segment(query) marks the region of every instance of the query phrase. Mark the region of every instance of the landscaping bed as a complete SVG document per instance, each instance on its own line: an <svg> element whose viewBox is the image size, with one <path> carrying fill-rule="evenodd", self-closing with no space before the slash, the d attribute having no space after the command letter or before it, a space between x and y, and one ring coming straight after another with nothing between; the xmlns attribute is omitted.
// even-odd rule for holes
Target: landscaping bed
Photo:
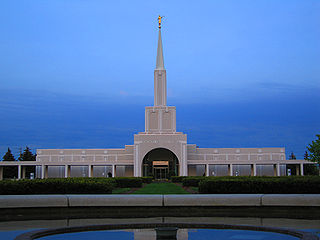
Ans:
<svg viewBox="0 0 320 240"><path fill-rule="evenodd" d="M146 186L137 190L132 193L134 194L189 194L189 192L182 188L182 187L170 182L155 182L153 183L147 184Z"/></svg>
<svg viewBox="0 0 320 240"><path fill-rule="evenodd" d="M320 176L287 176L285 177L211 177L205 178L199 181L199 193L206 194L320 194Z"/></svg>
<svg viewBox="0 0 320 240"><path fill-rule="evenodd" d="M242 176L234 177L200 177L174 177L171 181L153 182L152 177L126 177L104 178L58 178L40 179L4 180L0 181L0 195L44 194L136 194L192 194L196 193L209 194L320 194L320 176L301 176L279 177L246 177Z"/></svg>
<svg viewBox="0 0 320 240"><path fill-rule="evenodd" d="M146 177L117 177L115 178L59 178L37 179L5 180L0 181L0 195L12 195L35 194L111 194L114 189L117 189L118 193L126 191L120 189L125 188L141 188L144 183L150 183L152 180L152 178Z"/></svg>
<svg viewBox="0 0 320 240"><path fill-rule="evenodd" d="M6 180L0 181L0 195L14 195L37 194L108 194L112 193L112 189L115 187L115 183L114 179L108 178L53 178L49 179L38 179Z"/></svg>

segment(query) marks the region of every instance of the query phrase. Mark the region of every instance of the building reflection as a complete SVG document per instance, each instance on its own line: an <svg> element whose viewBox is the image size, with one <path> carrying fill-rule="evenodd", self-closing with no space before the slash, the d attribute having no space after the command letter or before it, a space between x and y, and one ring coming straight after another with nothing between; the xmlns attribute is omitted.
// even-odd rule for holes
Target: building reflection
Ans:
<svg viewBox="0 0 320 240"><path fill-rule="evenodd" d="M159 228L157 229L137 229L133 230L134 234L134 240L187 240L188 238L188 229L167 228Z"/></svg>

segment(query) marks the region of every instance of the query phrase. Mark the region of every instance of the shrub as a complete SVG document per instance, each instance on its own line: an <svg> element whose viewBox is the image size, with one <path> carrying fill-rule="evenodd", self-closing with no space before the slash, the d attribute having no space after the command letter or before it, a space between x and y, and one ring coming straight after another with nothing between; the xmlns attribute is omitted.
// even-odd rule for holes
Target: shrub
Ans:
<svg viewBox="0 0 320 240"><path fill-rule="evenodd" d="M153 177L141 177L143 183L148 183L148 184L152 182L153 181Z"/></svg>
<svg viewBox="0 0 320 240"><path fill-rule="evenodd" d="M318 194L320 191L320 176L291 176L289 177L214 177L203 179L199 184L199 192L209 194L236 194L240 193L261 194Z"/></svg>
<svg viewBox="0 0 320 240"><path fill-rule="evenodd" d="M306 164L304 166L304 175L319 175L319 170L317 166L316 165Z"/></svg>
<svg viewBox="0 0 320 240"><path fill-rule="evenodd" d="M19 195L24 194L110 194L115 185L113 179L80 178L52 178L48 179L36 179L32 180L28 179L16 180L8 180L0 181L0 195L10 195L15 194Z"/></svg>
<svg viewBox="0 0 320 240"><path fill-rule="evenodd" d="M116 187L121 188L129 188L136 187L134 188L142 187L142 178L138 177L116 177L112 179L114 179L116 183Z"/></svg>
<svg viewBox="0 0 320 240"><path fill-rule="evenodd" d="M185 180L186 176L171 176L171 181L174 182L182 182L183 180L184 178Z"/></svg>
<svg viewBox="0 0 320 240"><path fill-rule="evenodd" d="M188 177L184 178L182 182L183 184L183 186L188 187L198 187L200 181L206 178L207 177L200 176L197 176L193 177Z"/></svg>

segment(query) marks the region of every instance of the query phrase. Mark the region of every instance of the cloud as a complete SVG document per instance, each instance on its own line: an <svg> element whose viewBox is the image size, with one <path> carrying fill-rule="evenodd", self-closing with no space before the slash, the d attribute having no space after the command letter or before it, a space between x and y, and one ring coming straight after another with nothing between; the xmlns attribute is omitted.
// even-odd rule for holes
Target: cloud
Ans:
<svg viewBox="0 0 320 240"><path fill-rule="evenodd" d="M257 83L257 87L265 89L275 90L284 91L294 91L299 92L309 90L319 89L319 86L313 86L309 84L299 84L289 83L270 81L262 81ZM308 80L307 82L309 83Z"/></svg>
<svg viewBox="0 0 320 240"><path fill-rule="evenodd" d="M124 91L125 90L120 90L119 94L122 96L128 96L129 95L128 92Z"/></svg>
<svg viewBox="0 0 320 240"><path fill-rule="evenodd" d="M39 148L69 148L104 147L109 148L122 147L126 144L132 144L133 134L144 130L144 106L151 105L153 98L138 97L130 95L126 98L119 96L111 101L105 99L100 101L100 98L60 94L56 95L43 92L21 91L12 91L0 96L0 109L2 113L0 117L0 152L2 156L10 146L16 153L20 147L30 146L34 149ZM286 94L282 99L278 93L271 98L263 99L247 102L238 101L234 102L209 101L204 98L196 98L198 102L192 104L187 101L177 102L176 98L171 98L170 103L177 106L177 126L178 130L188 134L188 142L197 144L204 148L213 146L224 147L282 146L293 152L299 157L303 156L306 144L310 142L319 130L318 120L320 116L320 97L316 89L307 89L298 94ZM269 82L264 87L280 89L287 86L284 84L273 84ZM183 98L194 97L191 93Z"/></svg>

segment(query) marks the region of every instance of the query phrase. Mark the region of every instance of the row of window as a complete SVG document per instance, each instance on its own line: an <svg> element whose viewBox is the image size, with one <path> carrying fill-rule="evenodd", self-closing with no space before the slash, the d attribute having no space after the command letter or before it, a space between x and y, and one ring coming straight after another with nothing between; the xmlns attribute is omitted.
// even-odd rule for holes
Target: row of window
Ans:
<svg viewBox="0 0 320 240"><path fill-rule="evenodd" d="M108 165L110 166L93 166L92 175L92 177L110 177L114 176L112 166ZM70 166L70 177L89 177L89 167L87 166ZM120 177L132 177L133 175L133 165L128 165L118 166L119 165L115 166L115 176ZM48 166L48 177L51 178L61 178L65 177L65 166ZM41 178L41 173L42 169L41 166L37 166L36 169L36 176L37 178Z"/></svg>
<svg viewBox="0 0 320 240"><path fill-rule="evenodd" d="M249 176L253 175L253 173L254 169L252 169L252 165L248 164L249 165L238 165L234 164L233 166L232 164L232 175L235 176ZM229 172L230 170L228 165L208 165L209 176L229 176L230 174ZM256 176L272 176L276 175L275 172L274 165L256 165ZM188 165L188 176L206 176L206 165L202 164L200 165ZM286 174L286 165L280 165L280 176L285 176Z"/></svg>

